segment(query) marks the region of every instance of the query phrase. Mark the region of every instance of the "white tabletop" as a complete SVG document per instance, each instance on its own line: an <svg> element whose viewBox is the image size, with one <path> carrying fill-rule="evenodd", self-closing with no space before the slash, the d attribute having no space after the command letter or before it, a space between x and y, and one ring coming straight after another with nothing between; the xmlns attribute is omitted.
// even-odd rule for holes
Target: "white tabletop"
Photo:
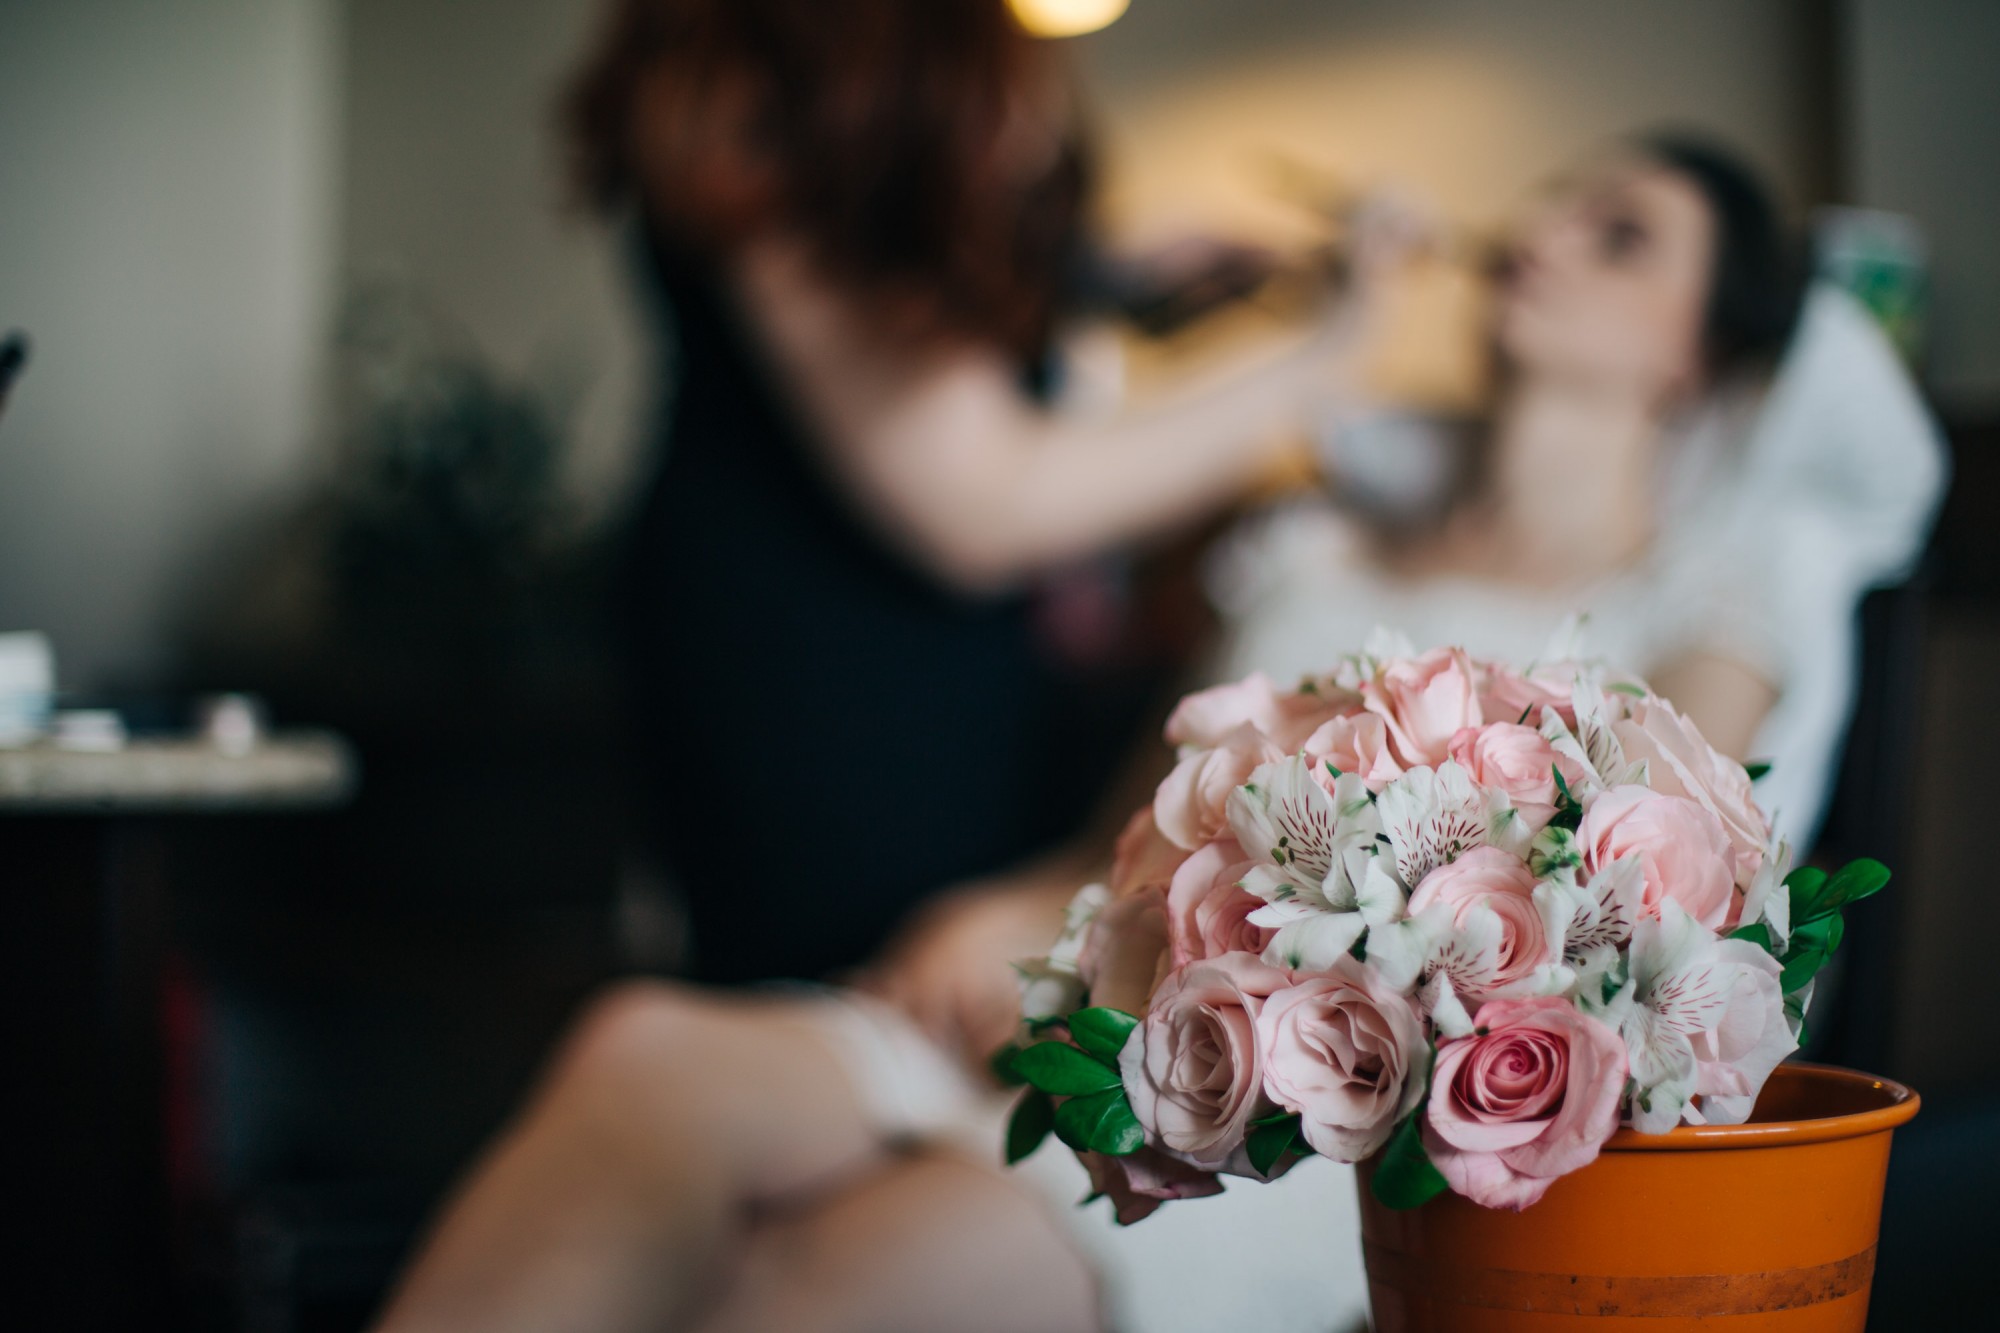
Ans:
<svg viewBox="0 0 2000 1333"><path fill-rule="evenodd" d="M279 732L242 754L229 754L197 739L141 739L109 752L74 751L43 744L17 749L0 749L0 815L54 813L214 812L321 808L339 803L352 793L358 770L350 747L335 734L320 732Z"/></svg>

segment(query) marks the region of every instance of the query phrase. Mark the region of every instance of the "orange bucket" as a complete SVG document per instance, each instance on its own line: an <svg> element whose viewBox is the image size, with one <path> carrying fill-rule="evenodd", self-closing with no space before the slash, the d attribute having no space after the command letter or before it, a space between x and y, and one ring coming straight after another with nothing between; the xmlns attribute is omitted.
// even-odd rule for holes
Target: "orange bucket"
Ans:
<svg viewBox="0 0 2000 1333"><path fill-rule="evenodd" d="M1846 1070L1803 1064L1780 1066L1769 1079L1748 1124L1681 1128L1654 1137L1620 1129L1593 1164L1556 1182L1539 1203L1520 1213L1487 1210L1449 1193L1405 1213L1384 1208L1371 1196L1372 1163L1360 1168L1363 1243L1376 1333L1554 1333L1558 1330L1672 1333L1696 1329L1737 1333L1862 1333L1866 1322L1892 1131L1916 1115L1920 1098L1901 1084Z"/></svg>

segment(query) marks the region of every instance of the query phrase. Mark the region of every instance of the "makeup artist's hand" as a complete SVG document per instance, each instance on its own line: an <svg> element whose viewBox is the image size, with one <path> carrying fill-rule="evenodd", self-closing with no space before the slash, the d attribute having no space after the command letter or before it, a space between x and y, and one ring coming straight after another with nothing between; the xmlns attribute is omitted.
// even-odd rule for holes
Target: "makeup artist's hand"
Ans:
<svg viewBox="0 0 2000 1333"><path fill-rule="evenodd" d="M968 1067L983 1070L993 1051L1012 1037L1018 1027L1020 996L1014 962L1046 953L1061 932L1064 907L1081 881L1074 865L1047 862L1003 879L984 881L945 893L920 910L877 959L854 980L856 985L902 1008L935 1042L959 1055Z"/></svg>
<svg viewBox="0 0 2000 1333"><path fill-rule="evenodd" d="M1333 366L1329 392L1334 398L1353 391L1353 380L1380 331L1393 280L1417 258L1438 247L1440 232L1435 216L1406 193L1382 188L1363 195L1343 214L1344 242L1335 252L1339 257L1338 280L1329 285L1315 338Z"/></svg>

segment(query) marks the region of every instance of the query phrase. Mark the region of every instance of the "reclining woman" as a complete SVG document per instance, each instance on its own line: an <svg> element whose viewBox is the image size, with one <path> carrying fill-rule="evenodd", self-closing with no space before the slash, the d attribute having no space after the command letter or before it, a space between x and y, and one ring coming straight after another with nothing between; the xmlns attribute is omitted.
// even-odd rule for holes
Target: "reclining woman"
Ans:
<svg viewBox="0 0 2000 1333"><path fill-rule="evenodd" d="M1008 1033L1015 989L1007 961L1045 948L1078 875L1076 859L961 888L927 906L862 976L867 993L743 994L639 982L593 1006L557 1055L543 1085L451 1204L385 1317L383 1328L1015 1329L1224 1327L1256 1290L1263 1329L1323 1328L1364 1303L1346 1174L1316 1162L1269 1188L1236 1190L1115 1233L1103 1209L1067 1209L1084 1186L1059 1153L1045 1152L1014 1180L1000 1172L991 1099L964 1070ZM1792 685L1787 658L1760 636L1759 600L1796 586L1772 540L1806 539L1816 518L1769 511L1765 549L1738 516L1754 490L1756 448L1710 460L1684 507L1662 515L1657 483L1686 407L1775 356L1791 327L1798 290L1762 194L1723 157L1685 144L1638 144L1609 155L1555 195L1522 232L1493 326L1500 387L1491 419L1468 436L1480 464L1451 512L1421 535L1334 534L1320 512L1309 542L1272 537L1224 589L1226 663L1285 671L1357 641L1374 618L1492 652L1518 645L1475 641L1496 595L1561 609L1595 603L1607 650L1657 677L1718 741L1741 752ZM792 396L832 422L919 422L874 465L824 464L880 516L896 514L901 482L870 467L932 475L915 443L982 415L1021 421L1001 356L985 352L971 384L872 399L912 371L835 365L850 315L801 255L751 250L736 261L735 310L763 336ZM1192 404L1167 443L1226 434L1239 461L1250 435L1236 415L1269 390L1325 383L1332 358L1321 349L1310 374L1264 366L1259 390ZM754 878L714 911L751 946L785 910L758 900L771 876L811 888L817 856L789 863L758 851ZM1938 475L1919 416L1916 448L1893 493L1870 497L1906 548ZM1103 486L1157 496L1149 464L1115 432L1100 444ZM1714 542L1676 556L1687 515L1721 523ZM1563 502L1567 544L1550 550L1538 514ZM777 809L745 790L736 797L768 820L786 818L797 794ZM952 787L949 769L902 774L903 786ZM1083 501L1047 521L1080 524ZM1309 1236L1314 1262L1296 1263L1298 1237ZM1260 401L1255 425L1282 424ZM1729 561L1694 559L1727 543ZM732 856L759 842L726 837ZM1039 549L1074 551L1074 535Z"/></svg>

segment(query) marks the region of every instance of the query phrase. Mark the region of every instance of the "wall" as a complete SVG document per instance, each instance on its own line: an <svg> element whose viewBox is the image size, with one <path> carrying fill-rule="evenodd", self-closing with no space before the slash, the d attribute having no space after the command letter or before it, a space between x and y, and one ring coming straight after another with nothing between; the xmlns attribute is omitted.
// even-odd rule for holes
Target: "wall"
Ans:
<svg viewBox="0 0 2000 1333"><path fill-rule="evenodd" d="M1116 26L1078 43L1106 119L1118 165L1114 204L1121 212L1176 205L1268 217L1265 157L1279 152L1322 164L1358 183L1387 178L1419 189L1454 216L1473 223L1495 220L1539 180L1615 134L1664 123L1702 127L1724 135L1774 174L1795 200L1811 198L1824 187L1814 62L1822 50L1818 6L1796 0L1647 0L1609 5L1583 0L1423 0L1413 3L1391 0L1140 0Z"/></svg>
<svg viewBox="0 0 2000 1333"><path fill-rule="evenodd" d="M1941 404L1952 412L1989 419L2000 417L2000 224L2000 6L1989 0L1847 0L1846 78L1852 92L1846 106L1846 134L1851 139L1850 190L1856 202L1911 213L1925 225L1933 252L1934 302L1928 379Z"/></svg>
<svg viewBox="0 0 2000 1333"><path fill-rule="evenodd" d="M576 484L601 499L619 481L632 449L640 341L628 300L620 241L566 203L557 115L558 96L605 6L588 0L348 0L344 55L348 74L341 266L349 291L386 285L411 298L509 375L552 393L581 394Z"/></svg>
<svg viewBox="0 0 2000 1333"><path fill-rule="evenodd" d="M66 685L75 689L150 679L164 667L168 629L221 537L289 487L308 466L330 266L337 55L330 0L33 0L9 5L0 32L0 326L29 329L35 356L0 429L0 628L41 628L53 634Z"/></svg>

